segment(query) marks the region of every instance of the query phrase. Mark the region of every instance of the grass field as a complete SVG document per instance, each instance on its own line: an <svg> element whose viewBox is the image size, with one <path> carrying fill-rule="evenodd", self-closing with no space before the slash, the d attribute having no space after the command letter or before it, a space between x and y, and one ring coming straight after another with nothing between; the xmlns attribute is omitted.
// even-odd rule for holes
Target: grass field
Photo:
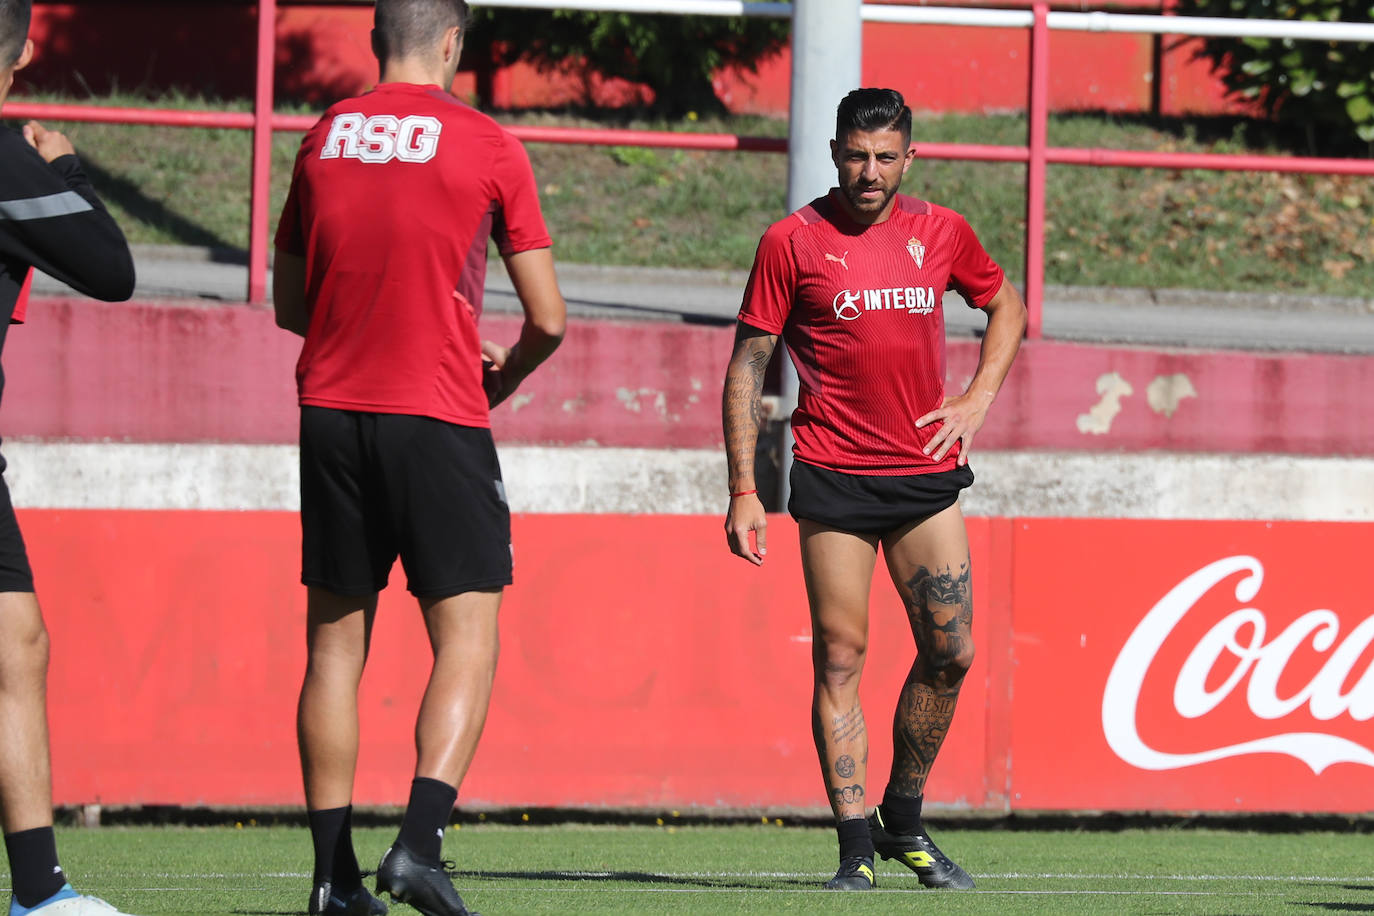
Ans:
<svg viewBox="0 0 1374 916"><path fill-rule="evenodd" d="M1366 297L1374 286L1374 182L1367 178L1053 166L1048 175L1046 278L1051 284L1279 292ZM787 159L778 154L702 152L532 144L528 145L559 260L581 263L747 269L762 230L784 212ZM244 249L247 239L250 138L246 132L72 124L60 125L72 135L98 187L133 241ZM903 189L964 212L988 248L1014 277L1024 270L1024 165L918 161ZM1052 118L1048 134L1052 145L1194 152L1304 153L1264 124L1235 120L1133 119L1087 114ZM618 126L784 136L785 121L746 117L666 123L604 114L497 113L507 123ZM1024 144L1027 124L1020 115L918 117L915 141ZM274 140L272 213L280 211L300 134L281 134ZM158 105L245 108L176 97ZM116 97L85 102L146 105L146 100Z"/></svg>
<svg viewBox="0 0 1374 916"><path fill-rule="evenodd" d="M866 894L835 894L818 887L834 870L834 834L830 829L769 825L739 826L537 826L467 825L449 832L444 853L458 861L456 883L468 904L487 914L548 913L766 913L779 912L880 913L926 911L953 914L1054 914L1087 913L1175 914L1374 912L1374 834L1317 831L1269 833L1191 828L1057 831L951 828L934 830L937 841L976 877L978 889L967 893L923 890L911 874L891 863L879 863L877 891ZM74 829L58 831L64 866L83 889L138 914L303 914L310 881L310 842L305 828L228 826ZM354 833L364 867L377 861L395 830L371 827ZM398 916L416 911L395 905Z"/></svg>

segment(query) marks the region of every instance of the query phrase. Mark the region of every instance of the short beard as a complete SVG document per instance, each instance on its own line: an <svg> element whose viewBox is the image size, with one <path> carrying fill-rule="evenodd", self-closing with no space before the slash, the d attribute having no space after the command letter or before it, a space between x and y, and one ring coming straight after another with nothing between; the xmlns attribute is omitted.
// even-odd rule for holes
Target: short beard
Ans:
<svg viewBox="0 0 1374 916"><path fill-rule="evenodd" d="M858 213L880 213L888 204L900 188L895 187L885 192L881 200L874 204L863 200L861 196L862 192L857 185L844 191L845 195L851 206Z"/></svg>

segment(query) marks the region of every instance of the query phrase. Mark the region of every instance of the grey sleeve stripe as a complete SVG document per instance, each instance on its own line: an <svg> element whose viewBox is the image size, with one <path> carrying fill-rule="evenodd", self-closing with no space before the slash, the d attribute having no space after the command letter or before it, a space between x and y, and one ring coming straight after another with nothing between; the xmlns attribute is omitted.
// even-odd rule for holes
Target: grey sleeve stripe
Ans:
<svg viewBox="0 0 1374 916"><path fill-rule="evenodd" d="M72 190L39 197L4 201L0 201L0 219L19 221L32 220L62 216L93 210L92 205L79 194Z"/></svg>

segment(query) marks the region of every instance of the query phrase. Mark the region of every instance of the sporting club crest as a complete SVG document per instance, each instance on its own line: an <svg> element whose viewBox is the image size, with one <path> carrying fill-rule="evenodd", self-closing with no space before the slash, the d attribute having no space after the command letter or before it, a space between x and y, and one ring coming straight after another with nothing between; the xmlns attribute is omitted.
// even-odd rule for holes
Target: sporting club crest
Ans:
<svg viewBox="0 0 1374 916"><path fill-rule="evenodd" d="M923 243L916 237L913 237L908 240L906 247L911 256L919 269L923 266L923 261L926 249Z"/></svg>

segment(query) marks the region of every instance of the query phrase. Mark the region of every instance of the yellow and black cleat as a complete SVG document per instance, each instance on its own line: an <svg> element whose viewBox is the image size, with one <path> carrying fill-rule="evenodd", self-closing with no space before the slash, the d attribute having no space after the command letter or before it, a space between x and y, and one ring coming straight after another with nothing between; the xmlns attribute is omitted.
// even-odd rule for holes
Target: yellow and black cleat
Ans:
<svg viewBox="0 0 1374 916"><path fill-rule="evenodd" d="M873 859L868 857L850 857L841 860L840 866L835 876L824 884L825 888L831 890L872 890L876 884Z"/></svg>
<svg viewBox="0 0 1374 916"><path fill-rule="evenodd" d="M879 807L867 819L876 853L885 859L898 861L915 873L923 886L931 888L965 890L974 888L974 881L964 870L940 851L923 829L913 834L898 834L887 831Z"/></svg>

